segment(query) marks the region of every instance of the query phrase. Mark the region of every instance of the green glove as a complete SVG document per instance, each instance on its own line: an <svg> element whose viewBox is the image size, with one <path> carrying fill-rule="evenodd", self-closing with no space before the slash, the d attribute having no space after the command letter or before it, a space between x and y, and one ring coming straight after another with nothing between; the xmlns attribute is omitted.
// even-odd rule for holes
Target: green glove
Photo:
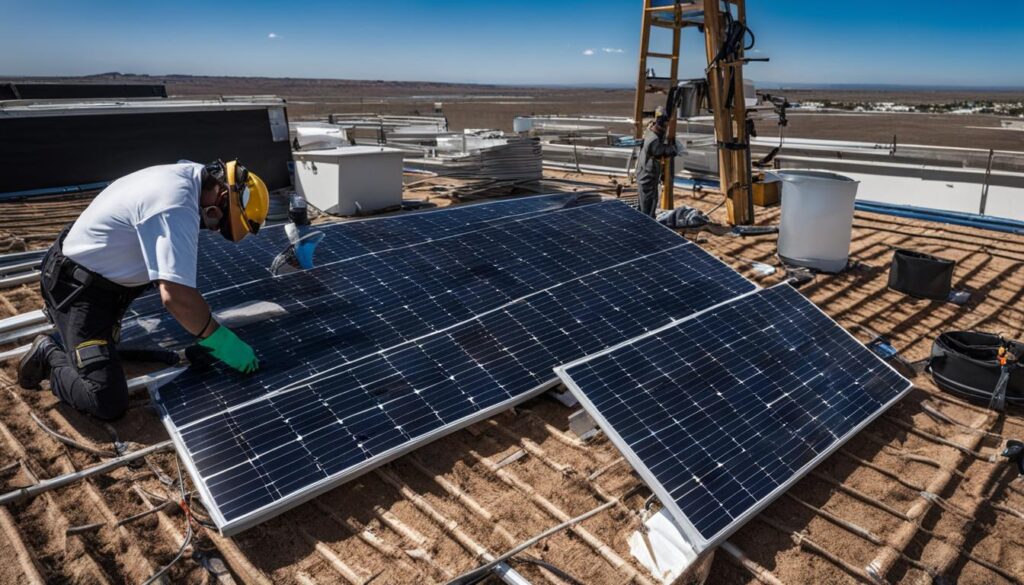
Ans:
<svg viewBox="0 0 1024 585"><path fill-rule="evenodd" d="M258 361L252 348L238 337L235 333L225 326L220 325L212 334L198 342L199 346L207 349L212 356L231 367L243 373L249 373L255 371L258 367Z"/></svg>

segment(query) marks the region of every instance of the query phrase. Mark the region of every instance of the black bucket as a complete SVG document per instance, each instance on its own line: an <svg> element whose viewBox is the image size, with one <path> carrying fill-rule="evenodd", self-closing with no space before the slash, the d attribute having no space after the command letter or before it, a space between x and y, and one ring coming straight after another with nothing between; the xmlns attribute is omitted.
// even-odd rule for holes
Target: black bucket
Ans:
<svg viewBox="0 0 1024 585"><path fill-rule="evenodd" d="M947 301L951 292L953 275L956 263L953 261L913 251L898 249L894 254L890 270L888 286L892 289L917 298Z"/></svg>

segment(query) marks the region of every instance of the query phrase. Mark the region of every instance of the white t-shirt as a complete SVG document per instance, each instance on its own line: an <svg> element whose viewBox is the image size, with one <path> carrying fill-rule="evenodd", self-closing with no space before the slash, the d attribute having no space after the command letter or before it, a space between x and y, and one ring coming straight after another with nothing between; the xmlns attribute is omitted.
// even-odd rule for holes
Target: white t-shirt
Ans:
<svg viewBox="0 0 1024 585"><path fill-rule="evenodd" d="M199 198L201 187L201 175L204 165L184 161L178 164L155 166L143 169L114 181L96 197L75 222L64 242L62 251L68 258L114 282L127 286L137 286L161 279L194 288L196 283L198 238L200 229Z"/></svg>

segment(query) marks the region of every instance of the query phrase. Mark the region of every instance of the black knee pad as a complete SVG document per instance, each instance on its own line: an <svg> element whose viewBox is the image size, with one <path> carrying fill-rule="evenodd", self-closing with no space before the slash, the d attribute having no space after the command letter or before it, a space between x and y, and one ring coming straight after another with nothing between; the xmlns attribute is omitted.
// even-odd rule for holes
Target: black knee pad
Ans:
<svg viewBox="0 0 1024 585"><path fill-rule="evenodd" d="M111 359L111 349L108 341L101 339L93 339L82 342L75 347L71 356L75 366L80 372L84 376L93 371L107 366Z"/></svg>

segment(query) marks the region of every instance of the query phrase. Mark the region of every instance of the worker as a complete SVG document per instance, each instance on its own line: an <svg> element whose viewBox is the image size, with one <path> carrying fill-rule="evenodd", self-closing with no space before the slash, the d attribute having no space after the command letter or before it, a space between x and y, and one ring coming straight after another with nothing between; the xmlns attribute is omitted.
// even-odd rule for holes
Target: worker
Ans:
<svg viewBox="0 0 1024 585"><path fill-rule="evenodd" d="M642 213L654 218L658 206L659 190L663 175L663 158L677 156L679 151L676 143L665 144L665 136L668 124L667 116L658 116L644 133L643 144L637 161L638 209Z"/></svg>
<svg viewBox="0 0 1024 585"><path fill-rule="evenodd" d="M186 331L195 336L200 354L207 354L241 372L253 372L259 365L253 349L225 326L218 324L196 286L198 241L201 227L218 231L232 243L258 231L268 215L269 200L266 186L260 178L235 161L204 164L181 161L177 164L148 167L120 178L101 191L73 224L65 228L45 255L41 267L41 290L47 315L60 337L38 336L19 363L18 380L22 388L39 390L41 380L49 379L52 392L64 402L106 421L120 417L128 407L128 389L117 348L121 320L130 303L154 283L164 307Z"/></svg>

